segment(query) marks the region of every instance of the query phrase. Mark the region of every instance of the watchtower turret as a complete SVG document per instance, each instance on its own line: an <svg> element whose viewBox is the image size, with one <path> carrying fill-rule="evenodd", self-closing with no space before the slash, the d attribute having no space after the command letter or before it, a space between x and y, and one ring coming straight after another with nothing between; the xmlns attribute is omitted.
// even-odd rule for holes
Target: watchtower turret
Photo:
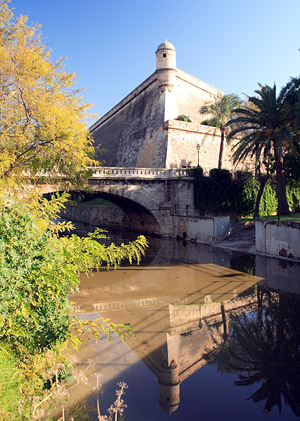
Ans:
<svg viewBox="0 0 300 421"><path fill-rule="evenodd" d="M171 413L176 411L180 403L180 381L178 373L178 369L177 365L173 359L168 367L167 361L164 361L161 368L161 374L159 378L160 391L159 394L159 401L162 408L171 414Z"/></svg>
<svg viewBox="0 0 300 421"><path fill-rule="evenodd" d="M176 51L174 46L169 42L166 39L165 42L161 43L158 47L156 51L156 73L158 74L158 78L162 92L166 90L170 92L172 91L175 84L175 79L177 71L176 68Z"/></svg>
<svg viewBox="0 0 300 421"><path fill-rule="evenodd" d="M160 69L176 69L176 51L174 45L166 40L164 41L166 42L161 43L158 47L156 51L156 66L157 70Z"/></svg>

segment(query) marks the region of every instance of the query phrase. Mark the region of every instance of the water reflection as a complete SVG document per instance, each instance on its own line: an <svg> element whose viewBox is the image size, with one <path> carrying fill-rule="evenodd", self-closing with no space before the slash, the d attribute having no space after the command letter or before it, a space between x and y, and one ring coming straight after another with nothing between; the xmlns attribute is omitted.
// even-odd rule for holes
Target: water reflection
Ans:
<svg viewBox="0 0 300 421"><path fill-rule="evenodd" d="M254 402L264 401L263 412L270 412L276 404L281 413L282 401L290 406L296 416L300 417L300 328L299 324L300 304L299 298L270 292L258 287L257 307L251 313L233 317L231 323L231 332L228 338L209 360L217 362L219 370L223 373L239 373L239 379L234 382L236 386L247 386L256 384L257 390L248 397Z"/></svg>
<svg viewBox="0 0 300 421"><path fill-rule="evenodd" d="M82 276L81 291L73 296L76 312L84 318L99 317L99 313L117 323L130 323L138 337L127 344L123 343L114 335L111 342L103 341L96 345L86 344L81 351L78 369L87 368L88 383L85 387L73 388L70 403L87 401L76 409L82 411L84 406L88 414L87 419L97 419L90 408L95 406L95 374L101 372L105 395L101 398L103 410L114 400L113 394L118 381L127 381L129 388L125 398L127 405L126 420L163 420L169 412L174 419L198 419L200 397L190 398L200 390L202 419L248 419L259 418L262 411L270 411L275 404L281 408L280 395L287 406L282 409L283 419L287 420L299 415L299 351L300 347L299 320L299 301L295 295L299 288L297 280L300 265L281 263L277 260L251 256L240 258L240 254L188 243L184 248L181 243L170 241L153 242L142 268L123 266L115 271L102 270L91 277ZM219 386L222 392L218 398L219 406L213 403L213 395ZM250 407L246 397L259 404ZM277 419L279 413L272 411L272 419ZM240 273L244 268L248 273ZM238 388L241 384L248 388Z"/></svg>

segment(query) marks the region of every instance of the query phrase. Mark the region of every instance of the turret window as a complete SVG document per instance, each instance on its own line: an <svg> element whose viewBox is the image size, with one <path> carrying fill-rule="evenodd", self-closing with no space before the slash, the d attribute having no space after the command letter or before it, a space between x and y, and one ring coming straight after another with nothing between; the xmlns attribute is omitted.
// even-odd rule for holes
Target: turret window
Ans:
<svg viewBox="0 0 300 421"><path fill-rule="evenodd" d="M163 53L163 57L166 57L166 53Z"/></svg>

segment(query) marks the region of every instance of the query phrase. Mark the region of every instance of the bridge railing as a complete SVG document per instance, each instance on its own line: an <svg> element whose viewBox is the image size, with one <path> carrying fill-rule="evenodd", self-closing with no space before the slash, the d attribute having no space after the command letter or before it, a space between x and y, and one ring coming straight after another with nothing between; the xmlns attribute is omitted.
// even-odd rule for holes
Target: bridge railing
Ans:
<svg viewBox="0 0 300 421"><path fill-rule="evenodd" d="M179 168L173 168L169 169L163 168L136 168L114 167L89 167L93 172L92 178L122 178L161 179L170 179L175 178L184 177L188 176L186 169Z"/></svg>

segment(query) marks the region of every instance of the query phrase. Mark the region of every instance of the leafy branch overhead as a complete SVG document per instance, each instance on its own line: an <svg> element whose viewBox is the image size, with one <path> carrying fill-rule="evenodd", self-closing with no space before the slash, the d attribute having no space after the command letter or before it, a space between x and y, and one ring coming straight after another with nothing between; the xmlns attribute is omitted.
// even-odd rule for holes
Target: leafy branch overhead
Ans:
<svg viewBox="0 0 300 421"><path fill-rule="evenodd" d="M86 238L81 238L75 235L60 237L48 229L48 224L27 205L15 203L11 205L0 202L0 250L1 254L0 267L0 286L2 299L0 305L0 340L8 342L15 348L16 352L21 353L25 350L32 352L40 352L49 348L56 343L64 340L70 336L71 313L72 309L67 297L69 293L78 287L80 272L90 273L94 269L103 265L116 267L124 259L139 261L144 252L147 242L145 238L141 236L135 241L126 245L117 246L113 244L107 247L97 241L99 233L92 234Z"/></svg>
<svg viewBox="0 0 300 421"><path fill-rule="evenodd" d="M72 181L82 169L93 162L93 153L92 142L88 129L88 122L91 117L88 112L89 106L84 105L80 92L74 88L76 81L74 73L68 73L63 70L64 59L51 60L50 50L43 44L39 25L28 25L26 17L22 15L15 20L6 0L0 0L0 151L0 181L7 183L14 180L13 176L29 175L33 176L57 173Z"/></svg>

